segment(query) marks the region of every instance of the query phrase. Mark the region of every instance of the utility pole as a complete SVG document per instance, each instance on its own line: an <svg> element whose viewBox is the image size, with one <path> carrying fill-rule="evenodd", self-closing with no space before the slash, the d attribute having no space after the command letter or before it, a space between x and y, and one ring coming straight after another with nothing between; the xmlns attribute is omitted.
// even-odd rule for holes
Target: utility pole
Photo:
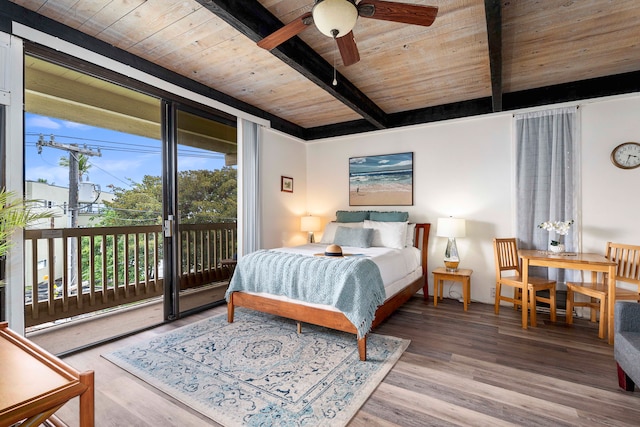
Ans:
<svg viewBox="0 0 640 427"><path fill-rule="evenodd" d="M81 153L86 156L96 156L100 157L101 153L99 149L95 151L86 146L80 147L76 144L62 144L54 141L54 135L50 135L50 141L44 141L43 135L41 134L37 143L38 153L42 153L42 147L51 147L69 152L69 184L68 207L69 228L78 228L79 204L78 198L79 176L79 166L78 157ZM69 286L77 285L78 297L81 298L82 292L82 286L78 283L77 278L76 254L78 249L77 239L71 238L69 242Z"/></svg>
<svg viewBox="0 0 640 427"><path fill-rule="evenodd" d="M76 228L78 225L78 213L79 209L78 194L79 174L78 157L79 153L90 157L95 156L101 157L101 153L99 149L95 151L86 146L80 147L76 144L62 144L54 141L54 135L50 135L50 141L45 141L42 133L37 144L39 154L44 146L63 150L69 152L69 198L68 202L69 216L69 228Z"/></svg>

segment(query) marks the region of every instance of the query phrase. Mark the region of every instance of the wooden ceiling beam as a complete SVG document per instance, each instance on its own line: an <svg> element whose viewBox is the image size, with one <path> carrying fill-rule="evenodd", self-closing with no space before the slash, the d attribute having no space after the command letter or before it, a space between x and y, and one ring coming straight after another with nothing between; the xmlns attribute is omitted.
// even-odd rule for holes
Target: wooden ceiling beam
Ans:
<svg viewBox="0 0 640 427"><path fill-rule="evenodd" d="M360 115L377 129L383 129L387 127L387 116L384 111L341 74L337 75L338 85L332 86L334 67L296 36L271 51L274 55ZM260 40L283 26L281 22L257 1L253 0L197 0L201 5L255 42Z"/></svg>
<svg viewBox="0 0 640 427"><path fill-rule="evenodd" d="M504 111L516 110L534 107L547 106L552 109L555 104L640 92L640 71L626 73L595 78L504 94ZM473 100L459 102L403 112L396 113L389 115L389 128L441 121L492 113L492 99L487 97ZM305 134L307 140L326 138L370 131L365 121L356 121L306 129Z"/></svg>
<svg viewBox="0 0 640 427"><path fill-rule="evenodd" d="M588 79L510 93L504 94L504 105L506 110L522 109L575 101L640 92L640 70L631 72Z"/></svg>
<svg viewBox="0 0 640 427"><path fill-rule="evenodd" d="M501 4L500 0L485 0L485 13L487 30L492 92L492 106L494 112L502 111L502 31L501 8Z"/></svg>
<svg viewBox="0 0 640 427"><path fill-rule="evenodd" d="M441 105L408 111L395 113L389 115L389 128L394 128L453 119L473 116L491 113L491 99L487 97L483 98ZM372 131L371 125L363 120L354 121L310 128L306 129L306 139L310 140L333 137Z"/></svg>

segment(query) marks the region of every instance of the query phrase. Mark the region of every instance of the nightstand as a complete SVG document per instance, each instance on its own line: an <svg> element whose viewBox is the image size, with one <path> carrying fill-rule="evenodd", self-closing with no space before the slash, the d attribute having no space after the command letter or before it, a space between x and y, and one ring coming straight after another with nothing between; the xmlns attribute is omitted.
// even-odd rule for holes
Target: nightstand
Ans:
<svg viewBox="0 0 640 427"><path fill-rule="evenodd" d="M447 269L443 267L439 267L432 271L434 278L434 306L437 306L438 299L443 300L443 283L445 280L452 281L461 282L463 291L463 296L464 310L467 311L470 300L470 278L473 272L471 269L459 269L456 271L447 271Z"/></svg>

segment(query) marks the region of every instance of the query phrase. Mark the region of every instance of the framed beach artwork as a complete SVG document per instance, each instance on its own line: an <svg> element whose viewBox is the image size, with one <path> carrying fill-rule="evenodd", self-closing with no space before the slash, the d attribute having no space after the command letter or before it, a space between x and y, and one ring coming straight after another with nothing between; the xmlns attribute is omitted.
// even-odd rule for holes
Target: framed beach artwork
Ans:
<svg viewBox="0 0 640 427"><path fill-rule="evenodd" d="M371 156L353 157L349 159L349 206L367 206L382 205L405 206L413 205L413 152Z"/></svg>

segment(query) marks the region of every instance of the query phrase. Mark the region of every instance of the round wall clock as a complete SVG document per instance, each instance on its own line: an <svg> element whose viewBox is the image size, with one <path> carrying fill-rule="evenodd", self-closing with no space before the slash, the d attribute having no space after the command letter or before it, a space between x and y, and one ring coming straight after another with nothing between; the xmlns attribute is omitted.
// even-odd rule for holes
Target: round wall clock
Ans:
<svg viewBox="0 0 640 427"><path fill-rule="evenodd" d="M611 153L611 160L615 166L624 169L632 169L640 166L640 143L632 142L625 142L614 148Z"/></svg>

